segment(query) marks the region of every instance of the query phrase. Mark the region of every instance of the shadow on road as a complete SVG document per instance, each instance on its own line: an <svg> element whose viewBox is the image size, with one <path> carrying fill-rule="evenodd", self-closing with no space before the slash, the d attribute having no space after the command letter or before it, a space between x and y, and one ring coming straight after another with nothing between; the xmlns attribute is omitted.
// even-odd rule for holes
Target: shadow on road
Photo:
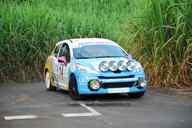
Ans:
<svg viewBox="0 0 192 128"><path fill-rule="evenodd" d="M131 106L131 103L135 101L140 101L146 98L145 97L145 96L141 98L138 99L132 98L128 95L126 94L109 94L105 95L101 94L103 95L99 94L101 95L87 95L81 96L80 100L70 100L73 102L69 102L69 104L67 105L74 106L79 105L80 102L84 102L86 104L90 106L111 106L115 107L113 106L119 106L117 107L121 106L123 107L124 106ZM70 97L67 91L59 90L55 91L57 92L53 92L56 93L63 95L65 97L71 98Z"/></svg>

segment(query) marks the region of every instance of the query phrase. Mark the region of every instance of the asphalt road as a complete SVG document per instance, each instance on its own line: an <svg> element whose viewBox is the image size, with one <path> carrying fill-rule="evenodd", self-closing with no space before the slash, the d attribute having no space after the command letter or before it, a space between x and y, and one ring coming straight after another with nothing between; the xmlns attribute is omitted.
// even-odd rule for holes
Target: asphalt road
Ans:
<svg viewBox="0 0 192 128"><path fill-rule="evenodd" d="M69 97L67 93L62 91L52 92L46 91L43 87L43 83L36 83L34 84L3 85L0 85L0 128L192 128L192 99L184 97L177 96L167 93L162 93L162 91L154 90L149 90L143 98L139 99L132 99L127 96L123 95L97 96L87 97L79 101L74 101Z"/></svg>

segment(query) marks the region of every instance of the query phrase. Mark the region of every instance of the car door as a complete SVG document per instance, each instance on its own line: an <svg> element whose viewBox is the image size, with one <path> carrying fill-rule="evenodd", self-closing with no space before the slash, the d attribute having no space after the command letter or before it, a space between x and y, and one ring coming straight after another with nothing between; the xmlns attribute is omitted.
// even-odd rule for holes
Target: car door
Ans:
<svg viewBox="0 0 192 128"><path fill-rule="evenodd" d="M65 43L64 43L59 52L58 59L61 59L62 57L62 60L57 62L60 62L58 63L59 67L59 74L58 79L59 83L59 87L64 89L67 90L67 70L68 64L70 61L70 53L68 45Z"/></svg>
<svg viewBox="0 0 192 128"><path fill-rule="evenodd" d="M57 45L54 50L52 54L53 59L52 64L53 68L52 66L53 72L53 76L55 83L56 81L56 87L58 83L59 78L58 80L59 74L59 66L58 57L61 45L62 44L58 45Z"/></svg>

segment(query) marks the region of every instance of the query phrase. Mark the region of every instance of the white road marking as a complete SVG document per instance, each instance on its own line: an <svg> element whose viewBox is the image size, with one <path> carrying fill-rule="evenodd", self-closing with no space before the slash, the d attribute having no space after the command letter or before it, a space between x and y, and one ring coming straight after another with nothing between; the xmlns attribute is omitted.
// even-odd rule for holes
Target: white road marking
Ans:
<svg viewBox="0 0 192 128"><path fill-rule="evenodd" d="M80 113L62 113L60 114L64 117L85 117L94 116L98 116L102 115L102 114L98 112L94 109L88 106L83 103L79 103L80 105L89 111L90 112ZM4 119L7 120L20 120L31 119L35 119L40 117L36 115L14 115L12 116L4 116Z"/></svg>
<svg viewBox="0 0 192 128"><path fill-rule="evenodd" d="M69 114L65 113L67 114L63 113L62 112L62 116L67 117L79 117L92 116L97 116L92 113L67 113Z"/></svg>
<svg viewBox="0 0 192 128"><path fill-rule="evenodd" d="M65 117L80 117L93 116L98 116L102 115L102 114L98 112L94 109L88 106L83 103L80 103L81 106L85 108L90 112L86 113L62 113L61 115Z"/></svg>
<svg viewBox="0 0 192 128"><path fill-rule="evenodd" d="M14 116L5 116L4 119L7 120L17 120L30 119L35 119L39 117L35 115L16 115Z"/></svg>
<svg viewBox="0 0 192 128"><path fill-rule="evenodd" d="M100 115L102 114L98 112L94 109L88 106L83 103L80 103L80 105L90 111L92 114L96 115Z"/></svg>

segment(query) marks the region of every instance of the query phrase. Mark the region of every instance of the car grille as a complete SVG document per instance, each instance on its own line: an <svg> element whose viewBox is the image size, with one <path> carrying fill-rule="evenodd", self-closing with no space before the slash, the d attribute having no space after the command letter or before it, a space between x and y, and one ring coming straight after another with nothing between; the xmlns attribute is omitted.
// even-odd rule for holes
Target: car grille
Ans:
<svg viewBox="0 0 192 128"><path fill-rule="evenodd" d="M99 79L115 79L128 78L134 78L136 76L132 75L128 75L130 76L98 76Z"/></svg>
<svg viewBox="0 0 192 128"><path fill-rule="evenodd" d="M139 83L135 81L133 82L125 82L111 83L102 83L102 88L106 88L104 89L109 88L116 88L129 87L135 86Z"/></svg>

